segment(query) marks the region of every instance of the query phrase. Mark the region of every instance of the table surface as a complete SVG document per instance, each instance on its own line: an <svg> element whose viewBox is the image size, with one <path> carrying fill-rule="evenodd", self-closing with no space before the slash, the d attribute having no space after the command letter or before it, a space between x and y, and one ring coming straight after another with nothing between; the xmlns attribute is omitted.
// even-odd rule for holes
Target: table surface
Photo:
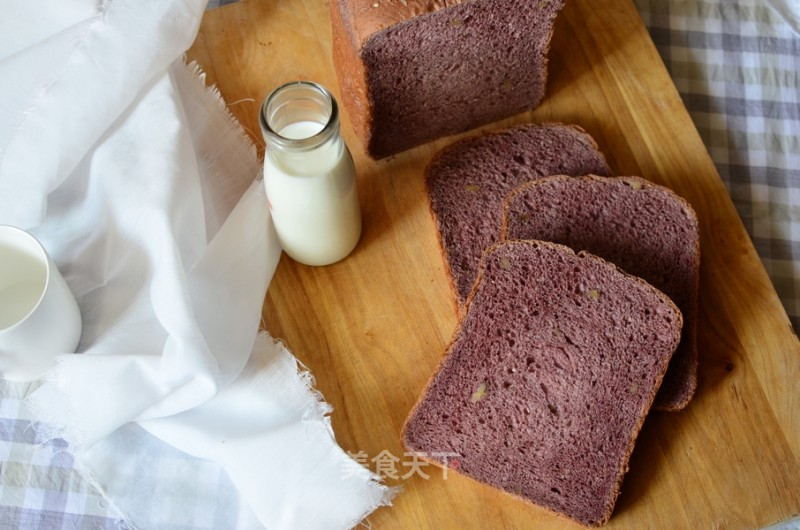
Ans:
<svg viewBox="0 0 800 530"><path fill-rule="evenodd" d="M694 206L700 219L702 256L698 344L700 352L699 388L695 400L682 413L651 413L637 443L610 528L754 528L800 513L800 348L785 313L712 162L634 6L626 0L570 0L558 20L551 49L548 95L539 109L481 129L490 130L518 123L556 121L579 124L594 136L616 175L639 175L674 189ZM399 434L404 420L443 353L457 322L425 193L422 171L434 153L458 137L433 142L382 161L371 161L355 138L345 111L341 127L357 163L364 229L359 245L347 260L324 268L305 267L283 256L262 309L266 329L282 339L315 376L318 389L333 406L332 423L340 444L365 465L385 476L387 484L404 486L393 507L380 509L368 518L373 528L569 528L573 523L459 475L415 467L400 445ZM283 3L244 1L207 12L199 35L187 57L198 62L263 153L257 120L260 101L275 86L294 79L315 79L339 94L330 54L330 31L327 4L310 0Z"/></svg>
<svg viewBox="0 0 800 530"><path fill-rule="evenodd" d="M548 100L536 111L484 128L488 130L515 123L556 120L579 123L595 136L617 174L638 174L671 187L694 204L703 225L700 332L700 388L689 409L678 414L654 413L644 427L610 527L756 528L800 512L800 391L800 347L700 139L713 155L765 262L791 308L793 293L776 273L775 262L785 268L785 252L769 251L777 236L781 245L789 231L764 229L763 213L783 222L788 188L795 203L796 169L784 173L786 181L763 183L764 175L774 180L775 169L758 166L748 187L731 179L730 171L749 175L737 164L762 160L765 144L784 168L796 168L796 127L797 47L800 43L769 7L715 2L691 3L636 0L694 119L693 126L639 18L627 0L569 0L553 39ZM366 159L344 114L343 130L359 165L365 233L355 255L335 266L314 270L283 259L264 304L264 323L315 373L317 386L335 409L331 419L340 443L363 463L404 489L392 508L382 508L367 519L373 528L570 528L573 524L452 473L445 478L428 468L414 469L398 442L401 424L443 351L456 324L422 184L422 170L432 154L456 138L439 141L379 163ZM260 100L279 82L300 78L316 79L338 92L330 60L328 16L323 2L244 0L209 12L189 57L201 63L253 140L261 146L256 117ZM0 381L0 527L41 528L121 528L119 518L100 491L81 479L66 445L59 440L43 443L22 404L27 389ZM751 206L772 188L768 212ZM759 61L761 77L753 80L753 63L743 63L743 56ZM764 107L769 115L750 115Z"/></svg>

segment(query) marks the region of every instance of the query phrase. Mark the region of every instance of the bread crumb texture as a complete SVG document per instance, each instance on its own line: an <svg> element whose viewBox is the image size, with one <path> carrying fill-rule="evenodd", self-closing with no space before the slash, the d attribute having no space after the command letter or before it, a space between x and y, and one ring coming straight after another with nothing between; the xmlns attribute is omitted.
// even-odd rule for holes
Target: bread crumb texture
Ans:
<svg viewBox="0 0 800 530"><path fill-rule="evenodd" d="M437 155L426 170L426 179L431 208L437 223L439 238L455 288L458 305L463 304L474 282L481 256L486 248L500 240L501 234L503 203L509 193L522 184L551 175L583 175L587 174L608 175L609 171L604 157L597 149L593 139L579 128L560 124L519 126L455 143Z"/></svg>
<svg viewBox="0 0 800 530"><path fill-rule="evenodd" d="M363 65L368 99L360 104L369 109L368 151L376 158L385 157L443 136L460 133L536 107L544 97L547 73L547 58L554 21L563 6L563 0L552 0L544 4L520 0L426 1L408 1L406 5L396 1L376 0L368 11L353 19L364 39L358 56Z"/></svg>
<svg viewBox="0 0 800 530"><path fill-rule="evenodd" d="M673 410L684 407L693 396L697 380L696 320L700 257L700 240L697 216L689 204L670 190L637 177L616 177L612 178L555 176L544 178L521 186L514 191L504 205L505 238L510 239L530 239L550 241L568 246L577 252L584 250L610 261L627 272L643 279L669 296L682 312L685 323L682 341L675 355L656 401L656 407Z"/></svg>
<svg viewBox="0 0 800 530"><path fill-rule="evenodd" d="M479 278L457 332L439 368L406 424L402 440L409 449L428 454L455 454L462 473L588 525L600 525L609 519L632 448L679 337L682 323L680 313L663 294L592 255L579 255L560 245L529 241L501 243L490 248L484 257Z"/></svg>

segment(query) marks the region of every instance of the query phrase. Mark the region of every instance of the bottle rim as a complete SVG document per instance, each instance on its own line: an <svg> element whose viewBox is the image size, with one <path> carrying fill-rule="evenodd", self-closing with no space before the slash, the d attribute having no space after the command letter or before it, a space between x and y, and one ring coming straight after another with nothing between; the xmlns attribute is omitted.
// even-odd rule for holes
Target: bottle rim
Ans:
<svg viewBox="0 0 800 530"><path fill-rule="evenodd" d="M264 138L268 146L273 145L283 150L296 151L306 151L318 147L337 134L339 129L338 104L332 94L322 85L316 82L299 80L286 83L277 87L266 97L261 106L259 120L260 127ZM309 100L319 98L318 102L326 108L328 116L321 130L311 136L304 138L288 138L281 135L273 127L274 118L284 105L291 101L287 95L299 91L303 94L303 98Z"/></svg>

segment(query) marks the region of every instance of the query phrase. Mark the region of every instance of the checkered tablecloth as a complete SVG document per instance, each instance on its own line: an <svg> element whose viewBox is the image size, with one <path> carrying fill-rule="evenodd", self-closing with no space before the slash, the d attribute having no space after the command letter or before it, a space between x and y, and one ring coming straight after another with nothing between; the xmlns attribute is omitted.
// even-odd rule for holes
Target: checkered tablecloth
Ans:
<svg viewBox="0 0 800 530"><path fill-rule="evenodd" d="M45 443L39 437L33 420L22 403L25 397L35 384L12 383L0 380L0 530L125 530L129 528L118 513L95 487L86 481L78 471L65 443L58 441Z"/></svg>
<svg viewBox="0 0 800 530"><path fill-rule="evenodd" d="M731 1L634 0L654 41L772 279L796 331L800 325L800 28L800 0ZM82 478L65 444L42 443L22 403L29 386L0 381L0 529L40 529L101 530L129 528L121 517L97 489ZM231 3L236 0L211 0L210 7ZM800 522L784 523L783 528L800 528Z"/></svg>
<svg viewBox="0 0 800 530"><path fill-rule="evenodd" d="M781 299L796 333L800 325L800 27L800 0L722 1L634 0L676 86L728 190Z"/></svg>

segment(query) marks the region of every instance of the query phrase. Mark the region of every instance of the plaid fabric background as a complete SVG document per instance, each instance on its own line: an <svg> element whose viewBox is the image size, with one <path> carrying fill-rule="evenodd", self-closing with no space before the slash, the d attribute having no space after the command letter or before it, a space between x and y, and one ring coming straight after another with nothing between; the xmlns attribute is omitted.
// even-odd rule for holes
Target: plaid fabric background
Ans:
<svg viewBox="0 0 800 530"><path fill-rule="evenodd" d="M800 134L800 15L800 0L731 1L633 0L636 5L702 137L787 310L795 330L800 329ZM0 529L122 530L128 527L97 490L81 478L64 443L42 444L21 404L28 386L0 381ZM800 528L798 519L769 528ZM209 8L230 4L237 0L211 0Z"/></svg>
<svg viewBox="0 0 800 530"><path fill-rule="evenodd" d="M800 328L800 31L796 26L800 13L800 1L692 1L634 0L639 11L728 190L781 299L796 333ZM779 12L789 15L786 21Z"/></svg>
<svg viewBox="0 0 800 530"><path fill-rule="evenodd" d="M0 529L47 530L128 530L118 514L95 488L83 480L75 468L75 463L64 442L43 443L39 438L33 424L21 402L31 385L0 381Z"/></svg>

